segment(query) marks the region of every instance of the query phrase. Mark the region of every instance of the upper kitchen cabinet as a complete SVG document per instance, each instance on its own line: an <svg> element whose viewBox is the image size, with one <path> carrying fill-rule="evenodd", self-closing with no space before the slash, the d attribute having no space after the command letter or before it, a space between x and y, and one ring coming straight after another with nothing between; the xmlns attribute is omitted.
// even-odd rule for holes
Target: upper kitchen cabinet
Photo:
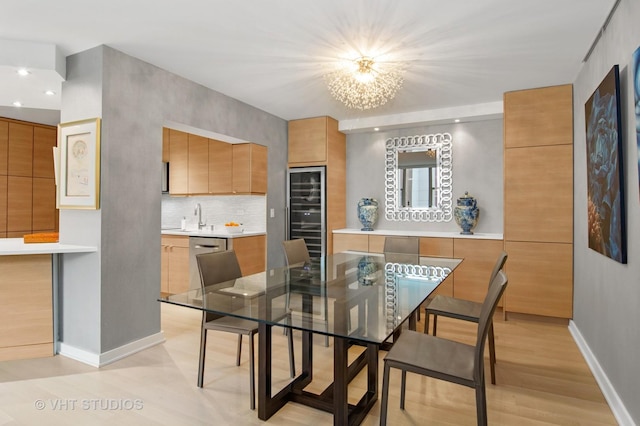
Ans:
<svg viewBox="0 0 640 426"><path fill-rule="evenodd" d="M267 147L252 143L244 143L242 144L234 144L232 147L233 160L232 173L232 192L235 194L266 194L267 190L267 164L268 156Z"/></svg>
<svg viewBox="0 0 640 426"><path fill-rule="evenodd" d="M52 147L56 146L57 132L55 127L4 118L0 118L0 237L20 237L31 232L53 232L58 230L58 212L56 208L54 171Z"/></svg>
<svg viewBox="0 0 640 426"><path fill-rule="evenodd" d="M232 191L233 167L233 145L228 143L212 139L209 139L209 177L208 192L211 194L230 194Z"/></svg>
<svg viewBox="0 0 640 426"><path fill-rule="evenodd" d="M191 194L205 194L209 192L209 142L208 138L196 135L188 134L188 192Z"/></svg>
<svg viewBox="0 0 640 426"><path fill-rule="evenodd" d="M338 130L338 121L328 116L303 119L288 121L288 168L320 166L325 166L326 172L326 188L330 188L326 196L326 246L330 255L334 249L333 236L333 230L344 228L346 223L346 135Z"/></svg>
<svg viewBox="0 0 640 426"><path fill-rule="evenodd" d="M33 176L33 141L34 127L31 125L13 122L9 122L8 155L8 175L17 176L29 177Z"/></svg>
<svg viewBox="0 0 640 426"><path fill-rule="evenodd" d="M170 165L169 191L171 195L197 195L266 194L267 186L267 147L252 143L233 144L196 135L172 129L164 128L163 133L163 162L167 151Z"/></svg>
<svg viewBox="0 0 640 426"><path fill-rule="evenodd" d="M189 139L187 133L179 131L173 129L169 129L169 149L170 163L169 186L169 193L179 195L185 195L189 193L188 183L189 151L188 143Z"/></svg>
<svg viewBox="0 0 640 426"><path fill-rule="evenodd" d="M162 132L163 130L163 135L162 156L162 162L169 162L170 157L169 146L170 129L165 127L163 127Z"/></svg>
<svg viewBox="0 0 640 426"><path fill-rule="evenodd" d="M339 147L345 143L345 135L338 130L338 121L328 116L319 117L289 121L288 130L288 167L300 167L326 165L332 162L333 158L336 154L335 146Z"/></svg>

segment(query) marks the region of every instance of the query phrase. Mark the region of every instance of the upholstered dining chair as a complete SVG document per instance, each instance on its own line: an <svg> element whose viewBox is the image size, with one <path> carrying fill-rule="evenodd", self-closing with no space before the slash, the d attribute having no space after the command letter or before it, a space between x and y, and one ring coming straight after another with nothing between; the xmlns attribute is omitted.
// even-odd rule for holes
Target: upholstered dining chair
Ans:
<svg viewBox="0 0 640 426"><path fill-rule="evenodd" d="M410 372L466 386L475 389L476 399L477 425L488 425L487 417L486 392L484 370L484 349L488 331L492 321L497 304L507 285L508 280L504 272L500 271L491 283L480 312L475 345L471 345L414 331L404 331L384 358L384 364L380 418L380 425L386 425L388 406L389 382L390 368L401 369L400 409L404 409L406 385L406 373Z"/></svg>
<svg viewBox="0 0 640 426"><path fill-rule="evenodd" d="M238 334L238 340L236 366L240 365L242 342L242 335L249 336L250 378L250 402L251 410L255 409L255 377L254 346L254 336L258 331L258 323L254 321L227 316L222 316L209 312L203 311L198 374L198 387L203 388L206 349L207 331L211 330ZM195 255L201 279L201 286L203 298L205 297L205 287L211 285L240 278L242 275L235 251L229 251L206 253ZM291 378L295 376L294 359L290 357ZM293 354L293 341L290 334L289 339L289 353Z"/></svg>
<svg viewBox="0 0 640 426"><path fill-rule="evenodd" d="M287 266L291 266L299 263L310 262L310 255L307 248L305 240L301 238L286 240L282 243L284 248L285 258Z"/></svg>
<svg viewBox="0 0 640 426"><path fill-rule="evenodd" d="M289 268L294 265L305 263L310 263L311 261L310 255L304 239L300 238L288 240L283 241L283 245L285 256L286 264ZM325 335L325 346L329 346L329 337ZM325 299L325 303L324 312L327 313L328 305L326 298ZM290 334L291 330L286 328L284 332ZM288 298L286 302L288 307L290 301Z"/></svg>
<svg viewBox="0 0 640 426"><path fill-rule="evenodd" d="M478 323L480 314L482 309L482 303L442 295L438 295L427 304L425 311L425 322L424 333L429 333L429 323L430 315L433 315L433 335L435 336L437 332L437 320L438 316L443 316L471 322ZM495 365L496 364L494 330L493 323L491 322L488 333L490 358L491 380L492 385L496 383L495 372ZM507 253L503 251L498 257L491 273L489 280L489 285L491 284L498 273L503 269L508 257Z"/></svg>
<svg viewBox="0 0 640 426"><path fill-rule="evenodd" d="M419 237L403 236L386 236L385 239L383 251L385 253L414 254L419 254Z"/></svg>

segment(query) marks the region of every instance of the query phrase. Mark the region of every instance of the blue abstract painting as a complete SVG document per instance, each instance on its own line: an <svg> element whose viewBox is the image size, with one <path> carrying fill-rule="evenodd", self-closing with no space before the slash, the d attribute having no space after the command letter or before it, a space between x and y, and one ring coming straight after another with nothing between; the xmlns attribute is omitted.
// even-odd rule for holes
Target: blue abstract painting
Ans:
<svg viewBox="0 0 640 426"><path fill-rule="evenodd" d="M634 97L635 119L636 139L637 149L636 153L637 155L639 178L638 186L640 191L640 46L634 53L632 58L633 68L633 79Z"/></svg>
<svg viewBox="0 0 640 426"><path fill-rule="evenodd" d="M615 65L585 104L587 159L588 221L588 239L590 248L621 263L627 263L625 217L622 141L620 101L619 67Z"/></svg>

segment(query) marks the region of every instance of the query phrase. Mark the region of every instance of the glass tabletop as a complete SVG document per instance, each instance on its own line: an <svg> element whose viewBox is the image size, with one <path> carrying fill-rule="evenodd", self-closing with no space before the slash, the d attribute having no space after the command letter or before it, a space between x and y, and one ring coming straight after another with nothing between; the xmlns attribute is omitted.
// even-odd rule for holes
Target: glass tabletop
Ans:
<svg viewBox="0 0 640 426"><path fill-rule="evenodd" d="M159 299L163 302L270 324L337 337L343 337L370 343L383 343L460 263L461 259L395 254L361 254L344 252L313 259L309 262L271 270L221 283Z"/></svg>

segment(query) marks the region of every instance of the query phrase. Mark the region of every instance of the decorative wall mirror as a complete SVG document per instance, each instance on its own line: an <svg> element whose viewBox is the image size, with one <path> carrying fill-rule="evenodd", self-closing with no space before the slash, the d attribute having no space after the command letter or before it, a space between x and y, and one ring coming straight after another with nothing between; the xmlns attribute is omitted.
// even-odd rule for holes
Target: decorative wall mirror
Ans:
<svg viewBox="0 0 640 426"><path fill-rule="evenodd" d="M410 221L443 222L452 220L452 136L448 133L440 133L419 136L392 138L386 141L385 170L385 219L393 221Z"/></svg>

